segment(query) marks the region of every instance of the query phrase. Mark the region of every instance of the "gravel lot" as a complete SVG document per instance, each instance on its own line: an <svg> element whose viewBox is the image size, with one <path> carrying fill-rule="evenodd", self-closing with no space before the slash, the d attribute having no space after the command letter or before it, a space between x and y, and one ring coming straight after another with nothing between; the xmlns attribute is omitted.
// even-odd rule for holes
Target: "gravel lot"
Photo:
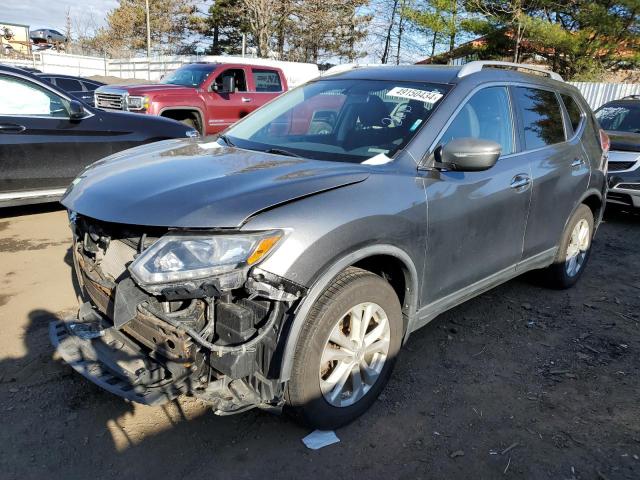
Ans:
<svg viewBox="0 0 640 480"><path fill-rule="evenodd" d="M317 451L306 450L300 439L310 432L286 418L255 411L232 417L215 417L201 402L185 399L160 408L128 404L90 384L53 356L46 329L50 318L72 312L76 304L69 263L69 235L64 212L51 205L0 211L0 446L0 478L61 478L241 478L465 478L640 479L640 296L640 214L610 212L597 237L588 269L577 287L568 291L549 291L526 279L518 279L473 300L440 317L410 338L390 384L372 410L353 424L336 431L342 442Z"/></svg>

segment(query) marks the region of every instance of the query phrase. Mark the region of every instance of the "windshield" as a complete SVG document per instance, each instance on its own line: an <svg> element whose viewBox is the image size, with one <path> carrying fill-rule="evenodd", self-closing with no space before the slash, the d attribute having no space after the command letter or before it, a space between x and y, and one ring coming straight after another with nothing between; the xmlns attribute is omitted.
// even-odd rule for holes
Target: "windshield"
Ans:
<svg viewBox="0 0 640 480"><path fill-rule="evenodd" d="M450 87L430 83L369 80L327 80L309 83L279 97L230 129L225 137L238 147L315 159L359 163L377 156L387 160L406 145L427 120Z"/></svg>
<svg viewBox="0 0 640 480"><path fill-rule="evenodd" d="M166 84L179 85L191 87L199 87L205 79L209 76L214 69L213 65L211 69L199 67L193 67L185 66L187 67L182 67L166 75L160 82L162 84Z"/></svg>
<svg viewBox="0 0 640 480"><path fill-rule="evenodd" d="M630 105L615 104L611 105L605 105L595 112L596 117L604 130L617 131L635 133L640 133L640 105Z"/></svg>

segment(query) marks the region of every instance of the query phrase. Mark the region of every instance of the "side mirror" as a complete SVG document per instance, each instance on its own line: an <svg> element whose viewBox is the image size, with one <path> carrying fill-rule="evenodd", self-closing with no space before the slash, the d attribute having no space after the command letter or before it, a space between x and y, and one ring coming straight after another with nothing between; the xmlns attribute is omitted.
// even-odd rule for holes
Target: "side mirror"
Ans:
<svg viewBox="0 0 640 480"><path fill-rule="evenodd" d="M86 116L86 112L83 106L79 101L75 100L71 100L69 103L69 116L71 120L81 120Z"/></svg>
<svg viewBox="0 0 640 480"><path fill-rule="evenodd" d="M223 93L234 93L236 88L235 81L235 77L231 75L227 75L223 77Z"/></svg>
<svg viewBox="0 0 640 480"><path fill-rule="evenodd" d="M501 145L493 141L474 138L457 138L452 140L441 148L439 154L442 166L451 170L458 171L480 171L487 170L495 165L501 153ZM436 160L438 156L436 153Z"/></svg>

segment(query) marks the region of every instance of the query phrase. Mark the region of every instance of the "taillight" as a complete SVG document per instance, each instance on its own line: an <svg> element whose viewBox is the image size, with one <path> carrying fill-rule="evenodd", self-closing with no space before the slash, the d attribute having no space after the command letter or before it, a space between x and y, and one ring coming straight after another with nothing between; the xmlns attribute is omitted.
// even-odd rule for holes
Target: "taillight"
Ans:
<svg viewBox="0 0 640 480"><path fill-rule="evenodd" d="M602 148L603 152L603 154L607 154L609 151L611 143L609 137L604 130L600 129L599 131L601 148Z"/></svg>

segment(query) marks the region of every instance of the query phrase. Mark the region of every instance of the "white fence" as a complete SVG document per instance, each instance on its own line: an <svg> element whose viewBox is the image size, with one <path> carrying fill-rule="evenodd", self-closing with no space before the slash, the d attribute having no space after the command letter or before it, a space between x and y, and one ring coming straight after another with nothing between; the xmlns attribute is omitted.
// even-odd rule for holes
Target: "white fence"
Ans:
<svg viewBox="0 0 640 480"><path fill-rule="evenodd" d="M125 79L139 79L157 81L165 74L176 69L185 64L197 62L224 63L240 63L269 66L281 68L284 73L290 87L294 87L319 76L318 66L314 64L280 61L247 57L213 56L188 56L184 55L164 57L113 59L47 52L34 54L32 60L3 60L4 63L16 66L27 66L35 68L47 73L55 73L87 77L95 75L113 76Z"/></svg>
<svg viewBox="0 0 640 480"><path fill-rule="evenodd" d="M19 67L22 66L32 67L47 73L54 73L87 77L95 75L108 75L108 59L97 57L93 57L46 52L48 53L34 53L31 60L26 60L3 59L2 63Z"/></svg>
<svg viewBox="0 0 640 480"><path fill-rule="evenodd" d="M619 99L629 95L640 95L640 84L612 83L577 82L568 82L578 88L591 108L595 110L600 106L610 101Z"/></svg>

